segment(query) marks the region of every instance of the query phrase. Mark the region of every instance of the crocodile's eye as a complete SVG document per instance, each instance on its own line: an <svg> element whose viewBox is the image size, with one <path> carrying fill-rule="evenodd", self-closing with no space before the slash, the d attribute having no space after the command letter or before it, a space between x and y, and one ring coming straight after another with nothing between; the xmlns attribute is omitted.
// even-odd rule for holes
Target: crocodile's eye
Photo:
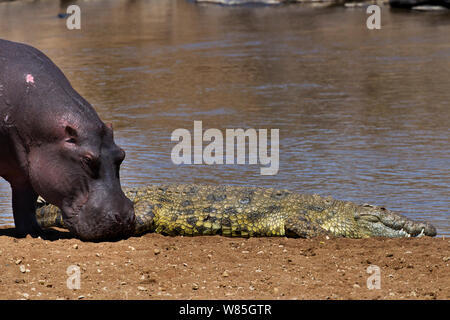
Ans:
<svg viewBox="0 0 450 320"><path fill-rule="evenodd" d="M364 220L369 222L373 222L375 223L380 221L380 218L378 216L370 214L365 214L363 213L359 215L359 219L360 218Z"/></svg>

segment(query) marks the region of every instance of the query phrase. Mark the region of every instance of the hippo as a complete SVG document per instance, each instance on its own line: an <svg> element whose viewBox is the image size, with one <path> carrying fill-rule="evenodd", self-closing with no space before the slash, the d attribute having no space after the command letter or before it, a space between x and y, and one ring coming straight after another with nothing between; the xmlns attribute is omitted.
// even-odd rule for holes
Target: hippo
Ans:
<svg viewBox="0 0 450 320"><path fill-rule="evenodd" d="M64 221L71 232L81 240L96 241L125 238L131 235L135 227L135 217L133 204L122 191L119 174L120 166L125 157L125 151L115 144L112 125L102 122L95 110L82 96L75 91L63 73L47 56L37 49L28 45L0 39L0 176L10 183L12 191L12 202L15 230L18 237L31 236L36 237L42 234L35 215L36 201L39 195L61 209Z"/></svg>

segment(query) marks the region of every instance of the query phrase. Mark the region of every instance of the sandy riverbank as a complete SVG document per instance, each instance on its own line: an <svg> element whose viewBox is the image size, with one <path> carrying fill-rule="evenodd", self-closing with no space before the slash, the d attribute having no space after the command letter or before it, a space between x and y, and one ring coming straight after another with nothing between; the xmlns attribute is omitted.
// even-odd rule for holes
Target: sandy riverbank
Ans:
<svg viewBox="0 0 450 320"><path fill-rule="evenodd" d="M365 239L361 240L316 238L312 239L264 238L240 239L219 237L165 237L155 233L116 242L88 243L71 238L67 233L55 232L53 241L29 238L15 239L11 228L1 228L0 236L0 299L238 299L450 299L450 239L436 238L406 239ZM68 290L66 269L71 265L79 265L81 272L81 288L77 290ZM378 265L381 271L381 289L368 290L367 279L370 275L366 272L368 265Z"/></svg>

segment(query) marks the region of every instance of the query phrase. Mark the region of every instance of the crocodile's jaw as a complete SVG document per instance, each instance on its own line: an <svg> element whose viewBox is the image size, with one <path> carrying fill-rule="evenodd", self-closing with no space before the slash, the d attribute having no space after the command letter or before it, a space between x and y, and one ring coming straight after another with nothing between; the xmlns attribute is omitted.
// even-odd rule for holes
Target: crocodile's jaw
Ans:
<svg viewBox="0 0 450 320"><path fill-rule="evenodd" d="M402 228L398 230L385 225L380 222L360 222L362 230L363 237L387 237L391 238L412 237L421 237L426 235L433 236L435 235L425 234L425 228L422 228L421 232L417 233L410 233Z"/></svg>
<svg viewBox="0 0 450 320"><path fill-rule="evenodd" d="M355 212L355 221L358 225L363 235L367 237L417 237L428 236L433 237L436 235L436 231L435 227L427 223L424 223L411 220L399 214L393 212L384 208L368 205L364 205L360 211Z"/></svg>

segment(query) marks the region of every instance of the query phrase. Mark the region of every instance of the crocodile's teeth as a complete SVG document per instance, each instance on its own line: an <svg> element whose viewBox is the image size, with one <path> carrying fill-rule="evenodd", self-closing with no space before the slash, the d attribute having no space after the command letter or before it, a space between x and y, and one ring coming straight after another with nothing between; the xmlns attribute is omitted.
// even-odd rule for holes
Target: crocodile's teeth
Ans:
<svg viewBox="0 0 450 320"><path fill-rule="evenodd" d="M426 234L424 234L424 229L423 227L419 235L416 236L418 237L422 237Z"/></svg>
<svg viewBox="0 0 450 320"><path fill-rule="evenodd" d="M403 229L399 230L400 235L407 237L412 237L410 236L412 235L407 232L402 228Z"/></svg>

